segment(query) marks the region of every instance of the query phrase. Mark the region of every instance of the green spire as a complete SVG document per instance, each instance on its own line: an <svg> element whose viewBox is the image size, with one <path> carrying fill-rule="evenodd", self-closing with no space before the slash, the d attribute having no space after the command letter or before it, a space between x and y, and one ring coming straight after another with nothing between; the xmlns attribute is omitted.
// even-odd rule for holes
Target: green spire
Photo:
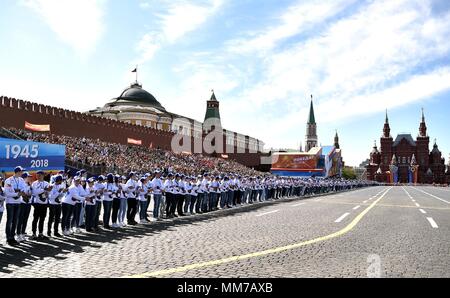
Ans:
<svg viewBox="0 0 450 298"><path fill-rule="evenodd" d="M214 89L210 90L212 91L212 94L210 100L218 101L217 100L214 92Z"/></svg>
<svg viewBox="0 0 450 298"><path fill-rule="evenodd" d="M316 124L315 119L313 103L313 97L311 94L311 99L310 110L308 124Z"/></svg>
<svg viewBox="0 0 450 298"><path fill-rule="evenodd" d="M210 100L207 103L207 108L204 121L211 118L219 119L220 122L219 102L216 97L213 89L212 91L211 89L212 93Z"/></svg>

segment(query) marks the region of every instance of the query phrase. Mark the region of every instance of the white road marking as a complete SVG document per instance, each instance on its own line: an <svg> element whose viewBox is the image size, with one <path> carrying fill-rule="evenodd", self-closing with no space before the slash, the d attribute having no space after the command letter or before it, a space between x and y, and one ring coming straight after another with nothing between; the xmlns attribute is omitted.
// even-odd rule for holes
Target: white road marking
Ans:
<svg viewBox="0 0 450 298"><path fill-rule="evenodd" d="M433 228L438 228L438 226L434 220L432 219L434 218L428 217L427 218L427 219Z"/></svg>
<svg viewBox="0 0 450 298"><path fill-rule="evenodd" d="M360 208L362 206L359 205L355 207L354 206L353 210L356 210Z"/></svg>
<svg viewBox="0 0 450 298"><path fill-rule="evenodd" d="M365 203L363 204L367 203L367 200L362 202Z"/></svg>
<svg viewBox="0 0 450 298"><path fill-rule="evenodd" d="M335 223L339 223L349 215L350 215L350 213L346 213L344 214L335 221Z"/></svg>
<svg viewBox="0 0 450 298"><path fill-rule="evenodd" d="M402 186L402 188L406 194L407 194L410 199L414 199L413 198L407 190Z"/></svg>
<svg viewBox="0 0 450 298"><path fill-rule="evenodd" d="M275 210L273 211L272 211L256 215L256 217L260 217L266 215L274 213L279 212L279 210Z"/></svg>
<svg viewBox="0 0 450 298"><path fill-rule="evenodd" d="M419 207L421 206L417 203L414 204L418 207Z"/></svg>
<svg viewBox="0 0 450 298"><path fill-rule="evenodd" d="M450 204L450 202L443 199L434 195L424 191L420 189L414 188L415 189L434 198L439 200L448 204Z"/></svg>
<svg viewBox="0 0 450 298"><path fill-rule="evenodd" d="M296 207L306 204L304 203L301 203L297 204L292 206L292 207Z"/></svg>
<svg viewBox="0 0 450 298"><path fill-rule="evenodd" d="M316 201L321 201L323 199L316 199Z"/></svg>
<svg viewBox="0 0 450 298"><path fill-rule="evenodd" d="M426 214L426 211L422 209L419 209L422 214Z"/></svg>
<svg viewBox="0 0 450 298"><path fill-rule="evenodd" d="M413 199L412 200L413 202L417 202Z"/></svg>

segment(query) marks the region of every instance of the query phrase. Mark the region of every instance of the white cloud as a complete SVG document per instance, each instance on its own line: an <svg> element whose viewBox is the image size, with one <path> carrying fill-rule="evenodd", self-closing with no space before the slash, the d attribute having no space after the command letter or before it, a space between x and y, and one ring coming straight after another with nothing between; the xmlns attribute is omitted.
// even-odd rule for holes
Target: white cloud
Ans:
<svg viewBox="0 0 450 298"><path fill-rule="evenodd" d="M322 24L332 17L336 15L352 4L355 0L320 0L315 1L301 1L290 7L282 15L278 17L279 24L270 27L261 32L251 32L247 34L253 37L248 38L241 38L229 41L228 46L229 51L242 54L247 53L259 52L264 53L276 46L278 42L282 41L290 37L295 36L313 28L315 26Z"/></svg>
<svg viewBox="0 0 450 298"><path fill-rule="evenodd" d="M163 28L162 32L169 43L173 43L189 32L193 31L206 21L209 17L213 15L222 4L223 0L211 0L206 6L193 4L189 2L182 2L180 3L176 2L170 6L168 13L165 15L161 16L162 20Z"/></svg>
<svg viewBox="0 0 450 298"><path fill-rule="evenodd" d="M140 2L139 5L142 9L147 9L151 7L151 4L149 2L143 1L145 2Z"/></svg>
<svg viewBox="0 0 450 298"><path fill-rule="evenodd" d="M317 107L318 113L328 116L322 120L323 123L327 123L342 119L344 117L361 116L375 112L383 111L385 108L392 109L417 101L425 99L445 91L450 90L450 67L442 67L424 74L414 75L402 82L392 87L368 94L354 96L344 102L341 100L328 100ZM334 113L328 113L331 109Z"/></svg>
<svg viewBox="0 0 450 298"><path fill-rule="evenodd" d="M359 95L369 95L399 83L408 78L415 67L443 56L450 50L450 43L443 42L450 33L450 14L438 20L430 20L429 13L410 2L388 2L377 1L355 14L332 24L318 36L304 40L280 52L272 51L270 57L264 60L264 79L253 87L243 92L243 96L250 99L253 105L261 106L267 103L282 100L296 101L310 93L314 93L320 102L336 101L347 102L349 98Z"/></svg>
<svg viewBox="0 0 450 298"><path fill-rule="evenodd" d="M198 57L199 60L190 60L180 66L178 66L172 71L177 75L184 78L186 74L190 75L179 84L177 88L173 88L169 92L161 94L161 97L167 99L165 106L170 111L181 115L188 116L197 120L203 121L206 105L206 101L211 97L211 89L214 89L217 97L223 104L227 101L227 95L240 85L243 74L239 69L235 68L231 65L225 65L219 66L213 63L203 63L199 61L202 57Z"/></svg>
<svg viewBox="0 0 450 298"><path fill-rule="evenodd" d="M173 44L188 33L197 29L216 13L223 3L223 0L209 0L200 4L193 4L192 1L182 1L171 1L166 10L166 13L159 14L155 15L159 18L160 29L154 30L144 35L138 43L137 50L139 53L138 64L142 64L152 59L155 53L166 44Z"/></svg>
<svg viewBox="0 0 450 298"><path fill-rule="evenodd" d="M85 57L93 52L105 29L103 21L104 8L106 0L24 0L22 3L40 15L47 24L57 35L62 41L72 47L80 56Z"/></svg>
<svg viewBox="0 0 450 298"><path fill-rule="evenodd" d="M256 58L260 65L258 70L247 75L253 78L261 74L261 78L252 86L246 86L233 96L232 106L221 106L229 124L228 128L246 133L262 139L270 146L278 147L293 146L304 138L304 126L309 104L309 94L314 93L316 100L316 114L321 115L320 122L325 126L348 119L361 118L365 115L427 99L446 90L450 90L450 68L433 65L440 59L445 59L450 51L450 44L447 40L450 35L450 14L432 15L429 1L374 1L362 6L345 17L331 22L313 34L296 42L286 44L284 39L277 37L293 36L304 31L302 26L284 30L285 34L271 35L279 28L285 28L283 24L241 45L258 54L262 48L264 55ZM254 42L258 40L266 40L270 46L265 46ZM275 110L283 110L283 115L276 114ZM234 54L239 53L231 48L226 49ZM237 40L227 43L234 44ZM285 47L278 47L284 43Z"/></svg>
<svg viewBox="0 0 450 298"><path fill-rule="evenodd" d="M160 49L161 45L161 37L159 34L153 33L146 33L139 42L137 46L137 50L141 53L141 62L150 60L159 49Z"/></svg>

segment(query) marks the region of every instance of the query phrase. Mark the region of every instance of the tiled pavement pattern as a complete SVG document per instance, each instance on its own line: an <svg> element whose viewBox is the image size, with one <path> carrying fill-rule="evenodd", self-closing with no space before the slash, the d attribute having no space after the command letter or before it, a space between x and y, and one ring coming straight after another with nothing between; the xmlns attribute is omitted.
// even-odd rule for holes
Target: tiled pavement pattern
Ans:
<svg viewBox="0 0 450 298"><path fill-rule="evenodd" d="M13 248L6 245L4 239L4 217L0 232L0 277L122 277L173 268L256 252L300 242L331 234L344 228L389 188L385 187L375 187L339 194L333 194L316 198L294 199L265 203L170 221L130 227L94 234L84 233L70 237L42 242L29 241ZM450 277L450 202L450 190L430 187L394 187L346 234L321 242L282 252L165 275L161 277L366 277L373 260L378 258L380 262L377 271L383 277ZM428 216L437 223L438 228L432 228ZM350 213L340 222L334 222L345 213Z"/></svg>

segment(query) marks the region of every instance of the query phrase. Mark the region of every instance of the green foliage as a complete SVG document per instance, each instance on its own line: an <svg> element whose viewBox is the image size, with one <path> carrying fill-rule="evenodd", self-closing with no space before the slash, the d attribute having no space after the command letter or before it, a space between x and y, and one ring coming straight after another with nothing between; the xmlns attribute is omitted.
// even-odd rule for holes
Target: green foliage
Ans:
<svg viewBox="0 0 450 298"><path fill-rule="evenodd" d="M353 180L355 180L357 177L353 168L347 167L345 167L342 171L342 177L346 179Z"/></svg>

